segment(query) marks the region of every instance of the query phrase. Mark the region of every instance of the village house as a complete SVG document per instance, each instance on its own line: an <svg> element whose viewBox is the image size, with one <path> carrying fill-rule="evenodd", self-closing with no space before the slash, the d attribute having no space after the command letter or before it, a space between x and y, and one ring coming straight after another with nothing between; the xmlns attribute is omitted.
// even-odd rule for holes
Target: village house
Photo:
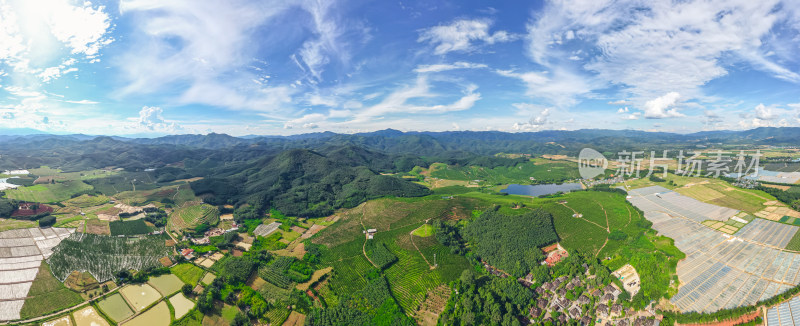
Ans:
<svg viewBox="0 0 800 326"><path fill-rule="evenodd" d="M581 295L577 300L576 302L577 302L582 305L590 303L590 298L585 295Z"/></svg>
<svg viewBox="0 0 800 326"><path fill-rule="evenodd" d="M597 308L597 315L603 317L607 317L609 314L609 310L608 306L604 304L600 304Z"/></svg>
<svg viewBox="0 0 800 326"><path fill-rule="evenodd" d="M181 251L181 254L186 260L190 260L194 258L194 250L190 248L186 248Z"/></svg>
<svg viewBox="0 0 800 326"><path fill-rule="evenodd" d="M587 326L591 324L592 319L588 316L583 316L580 320L581 325L583 326Z"/></svg>
<svg viewBox="0 0 800 326"><path fill-rule="evenodd" d="M623 308L621 304L613 304L611 308L611 314L614 315L621 315Z"/></svg>
<svg viewBox="0 0 800 326"><path fill-rule="evenodd" d="M627 319L623 319L623 320L618 321L616 325L619 326L629 326L629 321Z"/></svg>
<svg viewBox="0 0 800 326"><path fill-rule="evenodd" d="M547 307L549 303L547 300L543 299L538 299L537 302L537 307L543 309Z"/></svg>
<svg viewBox="0 0 800 326"><path fill-rule="evenodd" d="M603 294L602 293L600 289L597 289L593 291L592 294L593 297L599 297Z"/></svg>
<svg viewBox="0 0 800 326"><path fill-rule="evenodd" d="M606 293L605 296L604 294L600 300L601 302L605 302L614 301L615 299L614 295L613 295L610 293Z"/></svg>
<svg viewBox="0 0 800 326"><path fill-rule="evenodd" d="M537 319L541 314L543 310L540 308L536 307L532 307L529 312L530 318L533 319Z"/></svg>
<svg viewBox="0 0 800 326"><path fill-rule="evenodd" d="M580 307L579 307L575 306L577 307L573 307L569 310L569 314L573 319L577 319L581 317L581 311Z"/></svg>

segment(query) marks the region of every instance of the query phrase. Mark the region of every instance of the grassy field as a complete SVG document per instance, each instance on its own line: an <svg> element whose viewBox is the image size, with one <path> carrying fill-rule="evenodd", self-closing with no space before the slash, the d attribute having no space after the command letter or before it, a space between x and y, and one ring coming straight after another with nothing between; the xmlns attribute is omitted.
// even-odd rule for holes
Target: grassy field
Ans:
<svg viewBox="0 0 800 326"><path fill-rule="evenodd" d="M432 225L428 224L424 224L412 232L413 235L419 237L429 237L433 235L434 235L435 231L434 227Z"/></svg>
<svg viewBox="0 0 800 326"><path fill-rule="evenodd" d="M197 284L205 272L200 268L190 263L184 263L172 267L171 272L176 275L179 279L185 283L193 285L193 286Z"/></svg>
<svg viewBox="0 0 800 326"><path fill-rule="evenodd" d="M21 315L22 319L26 319L44 315L53 312L61 310L81 303L83 300L79 294L70 290L54 277L47 262L43 262L29 292L21 311Z"/></svg>
<svg viewBox="0 0 800 326"><path fill-rule="evenodd" d="M123 235L135 235L146 234L151 232L153 228L146 225L144 220L128 220L126 221L120 220L116 221L113 221L109 223L110 232L112 236Z"/></svg>
<svg viewBox="0 0 800 326"><path fill-rule="evenodd" d="M92 186L77 180L72 181L60 182L53 184L43 184L6 190L6 197L24 201L32 202L51 203L63 201L71 198L71 196L82 191L91 190Z"/></svg>
<svg viewBox="0 0 800 326"><path fill-rule="evenodd" d="M439 163L432 165L429 170L430 176L441 179L466 181L477 180L481 180L487 184L499 184L520 183L527 184L531 183L531 177L540 182L558 182L566 180L581 178L578 172L578 166L575 162L555 160L535 160L519 164L513 167L497 167L492 169L478 166L450 166Z"/></svg>
<svg viewBox="0 0 800 326"><path fill-rule="evenodd" d="M25 228L35 227L39 226L37 221L32 221L20 220L12 219L0 218L0 232L9 230Z"/></svg>
<svg viewBox="0 0 800 326"><path fill-rule="evenodd" d="M676 192L708 203L744 211L748 213L753 214L763 209L765 202L777 200L774 197L762 191L749 189L744 189L731 186L725 181L713 179L704 179L698 183L686 185L675 189Z"/></svg>
<svg viewBox="0 0 800 326"><path fill-rule="evenodd" d="M177 230L189 228L193 228L198 225L205 223L212 225L216 224L219 220L219 212L216 207L206 204L195 204L193 205L188 205L175 210L170 214L168 222L170 229Z"/></svg>

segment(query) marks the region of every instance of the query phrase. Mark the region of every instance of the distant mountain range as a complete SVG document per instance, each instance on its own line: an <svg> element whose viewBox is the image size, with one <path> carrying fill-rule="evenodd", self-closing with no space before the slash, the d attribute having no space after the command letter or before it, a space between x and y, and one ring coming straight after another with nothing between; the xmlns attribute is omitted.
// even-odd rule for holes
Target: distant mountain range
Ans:
<svg viewBox="0 0 800 326"><path fill-rule="evenodd" d="M630 130L587 129L569 131L549 130L545 131L513 133L494 131L403 132L392 129L353 134L339 134L331 132L312 133L288 136L272 136L250 135L241 137L212 133L206 135L194 134L172 135L153 138L134 138L119 136L95 136L79 134L60 135L48 134L32 129L0 129L0 143L61 142L78 142L102 139L109 139L126 143L145 145L162 145L201 149L218 149L258 145L278 150L296 148L318 149L333 145L347 145L364 147L379 151L416 153L422 155L452 151L466 151L482 154L490 154L494 152L528 152L535 150L550 152L558 148L572 150L586 145L601 149L614 149L626 146L641 150L659 147L666 145L690 147L719 144L738 145L771 145L794 146L800 145L800 127L763 127L754 129L737 131L726 130L718 131L705 131L687 134Z"/></svg>

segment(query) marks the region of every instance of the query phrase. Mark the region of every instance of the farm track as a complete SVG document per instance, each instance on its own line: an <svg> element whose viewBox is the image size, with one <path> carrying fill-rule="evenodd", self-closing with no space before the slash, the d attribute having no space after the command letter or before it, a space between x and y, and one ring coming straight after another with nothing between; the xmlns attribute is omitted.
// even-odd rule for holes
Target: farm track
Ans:
<svg viewBox="0 0 800 326"><path fill-rule="evenodd" d="M363 242L362 248L362 252L364 256L370 263L370 264L376 268L378 268L378 266L370 259L366 253L365 248L366 244L368 240L365 234L364 244ZM360 221L362 228L365 232L366 235L366 228L364 225L363 220L365 215L366 203L364 203L362 207L362 213Z"/></svg>
<svg viewBox="0 0 800 326"><path fill-rule="evenodd" d="M414 242L413 239L414 238L413 233L415 231L420 228L417 228L409 232L409 237L410 235L412 246L413 244L415 248L420 254L430 268L430 269L434 269L437 267L432 265L431 265L429 261L427 259L422 253L421 251ZM424 225L423 226L427 224L429 220L430 219L426 220Z"/></svg>

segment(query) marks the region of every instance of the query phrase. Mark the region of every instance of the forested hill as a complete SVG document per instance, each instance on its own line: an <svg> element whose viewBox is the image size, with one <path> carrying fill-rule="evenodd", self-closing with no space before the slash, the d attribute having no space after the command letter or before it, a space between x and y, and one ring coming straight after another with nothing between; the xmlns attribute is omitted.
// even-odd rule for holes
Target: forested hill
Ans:
<svg viewBox="0 0 800 326"><path fill-rule="evenodd" d="M379 175L367 167L372 161L363 156L355 156L350 162L341 159L342 153L333 151L334 160L313 151L298 149L283 152L274 157L261 159L234 167L222 169L217 173L190 184L196 194L204 196L206 201L213 204L241 204L250 203L259 211L274 208L292 216L323 216L331 214L337 208L356 206L366 200L388 196L411 197L427 195L431 192L425 187L393 176ZM353 154L353 149L344 148L343 151ZM366 156L370 152L362 152Z"/></svg>

